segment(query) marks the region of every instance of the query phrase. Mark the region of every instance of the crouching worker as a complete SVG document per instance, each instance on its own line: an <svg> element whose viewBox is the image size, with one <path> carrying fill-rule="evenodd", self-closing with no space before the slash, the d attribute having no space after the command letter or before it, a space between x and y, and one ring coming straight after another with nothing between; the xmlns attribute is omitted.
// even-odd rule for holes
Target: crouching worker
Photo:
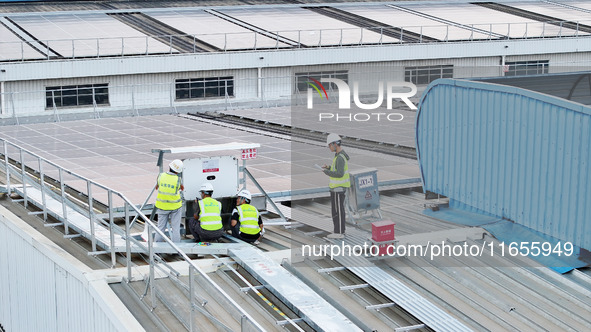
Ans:
<svg viewBox="0 0 591 332"><path fill-rule="evenodd" d="M220 202L212 198L213 192L213 184L206 182L200 188L201 201L200 199L194 215L189 221L189 229L194 238L198 242L208 242L217 241L223 234L223 228L221 214L222 206Z"/></svg>
<svg viewBox="0 0 591 332"><path fill-rule="evenodd" d="M238 206L232 211L231 221L232 235L235 237L246 242L251 243L258 244L261 236L261 232L263 229L263 223L258 211L254 206L250 205L252 196L248 190L241 190L238 194L236 205Z"/></svg>

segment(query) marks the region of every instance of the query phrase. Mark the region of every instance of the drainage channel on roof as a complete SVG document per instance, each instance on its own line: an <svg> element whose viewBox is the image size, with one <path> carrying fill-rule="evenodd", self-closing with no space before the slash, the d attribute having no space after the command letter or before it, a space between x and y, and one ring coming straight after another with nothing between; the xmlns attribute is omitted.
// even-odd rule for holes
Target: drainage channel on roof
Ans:
<svg viewBox="0 0 591 332"><path fill-rule="evenodd" d="M268 289L276 296L289 306L295 312L302 317L305 322L318 331L362 331L344 315L303 282L271 259L258 249L250 247L246 247L238 250L229 250L229 255L254 276Z"/></svg>

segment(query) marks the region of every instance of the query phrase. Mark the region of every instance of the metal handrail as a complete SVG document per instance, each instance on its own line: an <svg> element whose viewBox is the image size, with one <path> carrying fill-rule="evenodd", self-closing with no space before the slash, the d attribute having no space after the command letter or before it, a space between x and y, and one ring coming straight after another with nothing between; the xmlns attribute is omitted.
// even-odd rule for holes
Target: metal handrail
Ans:
<svg viewBox="0 0 591 332"><path fill-rule="evenodd" d="M37 57L26 58L24 53L26 41L0 42L0 49L10 49L10 45L19 45L15 49L20 48L20 56L13 59L0 60L0 62L9 61L44 60L48 61L61 59L49 49L52 44L54 49L59 43L71 45L71 54L67 58L80 58L121 57L126 55L125 50L130 48L125 43L144 39L145 49L138 49L136 53L131 52L127 55L150 55L150 45L159 45L159 50L152 53L157 54L172 54L178 52L171 41L175 38L185 38L195 40L202 38L207 39L218 36L223 36L223 46L216 52L228 52L228 37L243 36L252 36L253 32L236 32L234 33L188 34L154 35L127 37L114 37L44 40L39 42L45 44L45 51ZM254 32L254 39L252 46L239 50L260 50L261 48L275 51L288 48L340 46L347 45L342 39L343 31L361 36L357 43L351 39L350 46L399 44L403 43L393 41L389 43L383 40L383 31L392 26L367 27L351 28L283 30L274 32L275 39L265 36L270 39L269 47L262 47L258 37L260 33ZM536 23L530 22L492 23L471 25L461 24L453 24L454 27L483 34L483 38L469 38L470 41L482 40L483 41L490 40L492 26L507 26L507 34L498 32L494 35L500 35L502 39L508 39L512 26L526 26L525 36L519 38L577 37L581 35L579 26L583 21L576 21L576 28L572 35L562 32L563 23L573 23L569 19ZM418 31L421 37L418 43L424 43L429 42L427 38L422 38L424 29L440 28L444 31L448 31L450 24L395 27L403 31ZM336 35L341 35L340 40L331 45L321 43L327 38L323 36L332 32ZM112 40L121 41L120 46L115 48L103 46L103 50L107 49L111 52L101 52L101 42ZM307 45L301 42L301 35L319 35L318 40ZM292 45L284 43L280 46L279 37L287 38L297 34L297 38ZM528 35L528 31L536 24L541 25L542 31L538 36ZM370 41L364 40L364 29L376 33L376 40ZM554 36L546 31L550 26L559 28L558 33ZM90 52L89 44L96 47L96 52ZM440 42L448 42L453 41L446 37ZM198 53L194 42L192 53ZM587 25L591 25L591 21L589 21Z"/></svg>
<svg viewBox="0 0 591 332"><path fill-rule="evenodd" d="M266 330L259 324L236 302L200 268L171 240L136 206L123 194L110 188L67 169L5 139L0 138L3 145L2 153L4 158L0 162L6 174L6 181L8 195L12 193L11 178L11 170L21 170L19 175L22 180L23 188L26 188L28 180L30 176L26 170L24 157L25 153L35 158L39 166L45 163L57 168L62 182L64 172L73 176L78 179L86 182L87 188L97 187L107 191L108 197L109 221L109 228L111 244L110 252L114 268L116 261L114 243L115 233L124 235L126 242L127 281L132 281L131 241L148 254L150 263L148 285L151 289L152 305L155 309L155 280L154 270L156 266L152 234L154 232L160 235L164 240L188 265L192 275L194 270L239 313L242 319L241 323L245 320L261 331ZM130 232L129 213L130 207L144 222L148 230L148 246L132 237ZM125 230L113 223L113 194L123 200L125 207ZM90 189L88 193L88 208L90 225L94 228L95 221L92 192ZM46 187L44 178L46 174L41 166L39 170L39 186L42 192L46 191L51 192L51 188ZM20 164L20 169L11 164L9 147L16 149L20 159L15 162ZM65 183L60 183L62 202L62 206L75 204L68 199L64 193ZM93 244L93 249L96 253L96 236L91 233L91 240ZM192 290L196 289L192 283L194 278L190 278L188 287ZM43 205L43 213L47 214L47 207ZM28 197L23 197L26 205ZM68 226L66 222L65 227L67 232ZM191 306L195 305L191 301Z"/></svg>

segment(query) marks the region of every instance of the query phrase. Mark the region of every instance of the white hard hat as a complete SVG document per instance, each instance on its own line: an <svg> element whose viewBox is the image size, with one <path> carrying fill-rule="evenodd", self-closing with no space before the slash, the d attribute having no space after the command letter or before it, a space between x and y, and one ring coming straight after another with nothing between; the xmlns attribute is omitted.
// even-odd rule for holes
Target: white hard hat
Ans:
<svg viewBox="0 0 591 332"><path fill-rule="evenodd" d="M334 133L330 133L327 137L327 139L326 144L328 145L334 142L341 141L341 137L338 135Z"/></svg>
<svg viewBox="0 0 591 332"><path fill-rule="evenodd" d="M214 190L213 185L211 183L207 182L201 185L200 190L202 192L213 192Z"/></svg>
<svg viewBox="0 0 591 332"><path fill-rule="evenodd" d="M251 200L251 194L248 190L244 189L237 194L238 197L242 197L248 200Z"/></svg>
<svg viewBox="0 0 591 332"><path fill-rule="evenodd" d="M183 170L183 163L181 160L177 159L174 159L169 165L170 169L177 173L181 173Z"/></svg>

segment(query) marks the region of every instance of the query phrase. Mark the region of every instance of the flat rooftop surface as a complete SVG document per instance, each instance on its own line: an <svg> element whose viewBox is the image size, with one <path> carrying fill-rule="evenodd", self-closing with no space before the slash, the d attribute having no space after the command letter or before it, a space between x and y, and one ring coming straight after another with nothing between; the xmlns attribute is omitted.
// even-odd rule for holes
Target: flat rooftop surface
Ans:
<svg viewBox="0 0 591 332"><path fill-rule="evenodd" d="M317 117L309 117L309 111L302 106L294 107L286 106L280 107L249 109L236 109L220 111L221 113L282 125L322 132L333 132L345 136L359 138L372 141L394 144L415 148L415 121L416 111L411 111L407 109L400 109L386 110L384 106L375 110L367 111L367 114L376 113L383 113L379 122L375 120L375 114L370 121L348 121L349 112L355 114L355 109L350 112L339 111L337 102L329 104L322 104L322 111L327 119L319 122ZM385 114L398 113L402 116L392 116L391 119L400 121L386 121ZM342 117L335 121L337 112ZM333 118L329 118L329 114L333 114ZM358 118L364 120L363 115Z"/></svg>
<svg viewBox="0 0 591 332"><path fill-rule="evenodd" d="M333 154L322 144L315 142L298 142L297 158L309 160L309 167L292 171L292 143L289 139L270 136L263 133L236 129L193 120L182 116L166 115L97 119L66 122L9 126L2 127L1 137L69 170L122 193L135 204L141 204L154 186L158 172L156 153L152 153L151 149L193 146L234 142L257 143L261 145L257 158L247 161L247 168L268 193L291 190L293 173L297 174L297 189L327 187L328 180L325 175L313 168L314 164L330 163ZM347 149L351 156L350 169L379 168L379 181L398 180L419 177L418 161L354 149ZM165 154L165 166L176 157L180 159L213 156L217 154L200 155L200 154ZM85 191L85 183L81 181L67 181L70 185L79 190ZM35 158L25 155L25 164L37 169ZM44 166L44 172L57 179L57 170ZM216 155L233 155L240 159L241 151L230 151ZM106 193L97 192L95 198L106 203ZM256 192L252 183L249 188Z"/></svg>

